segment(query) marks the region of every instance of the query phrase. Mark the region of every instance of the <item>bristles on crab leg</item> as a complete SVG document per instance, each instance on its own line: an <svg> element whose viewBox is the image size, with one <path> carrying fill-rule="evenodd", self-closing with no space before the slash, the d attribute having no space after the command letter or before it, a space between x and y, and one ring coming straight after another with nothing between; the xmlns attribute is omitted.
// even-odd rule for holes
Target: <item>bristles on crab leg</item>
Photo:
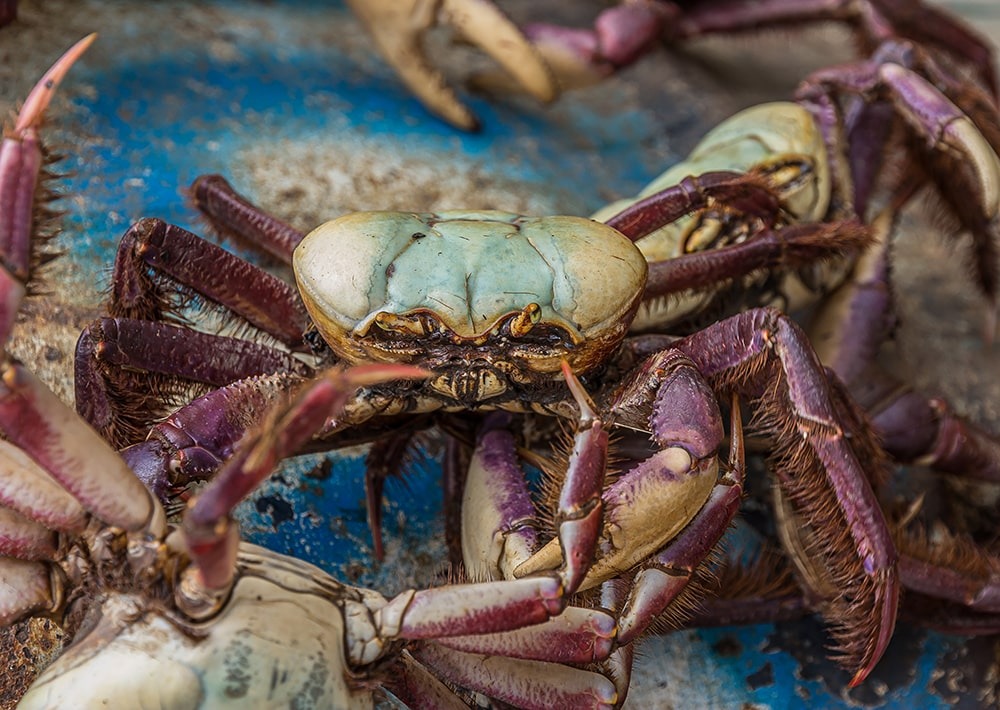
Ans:
<svg viewBox="0 0 1000 710"><path fill-rule="evenodd" d="M43 163L42 152L37 133L37 128L57 86L73 64L97 37L93 34L78 42L61 57L35 85L21 109L12 130L6 131L0 150L0 259L3 265L0 269L0 303L4 304L0 318L0 342L5 344L24 293L31 264L31 244L37 186Z"/></svg>
<svg viewBox="0 0 1000 710"><path fill-rule="evenodd" d="M0 555L29 560L40 560L49 559L55 554L57 547L55 533L44 526L31 520L8 508L0 507Z"/></svg>
<svg viewBox="0 0 1000 710"><path fill-rule="evenodd" d="M164 525L165 519L159 505L118 455L85 423L44 385L19 363L9 363L0 378L0 428L10 441L22 449L79 501L84 508L105 522L133 532Z"/></svg>

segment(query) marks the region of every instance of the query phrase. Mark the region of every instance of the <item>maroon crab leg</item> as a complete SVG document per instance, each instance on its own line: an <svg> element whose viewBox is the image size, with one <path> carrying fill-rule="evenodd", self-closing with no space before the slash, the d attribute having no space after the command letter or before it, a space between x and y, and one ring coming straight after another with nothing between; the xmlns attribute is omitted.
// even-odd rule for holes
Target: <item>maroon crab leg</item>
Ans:
<svg viewBox="0 0 1000 710"><path fill-rule="evenodd" d="M189 190L195 205L221 234L247 242L288 264L292 264L292 252L305 235L279 219L262 211L236 192L224 177L215 174L197 177Z"/></svg>
<svg viewBox="0 0 1000 710"><path fill-rule="evenodd" d="M35 85L22 106L12 130L6 131L0 149L0 255L2 262L0 269L0 302L3 306L0 316L0 343L6 343L25 290L32 266L32 237L35 230L37 199L43 159L37 128L56 88L69 70L96 38L96 34L91 34L78 42L59 58Z"/></svg>
<svg viewBox="0 0 1000 710"><path fill-rule="evenodd" d="M728 318L673 345L691 358L700 372L723 391L735 391L755 402L758 423L771 433L778 446L771 460L780 485L808 526L815 532L812 553L820 558L816 565L833 590L854 589L850 599L827 599L823 615L834 624L833 630L847 663L856 670L852 685L862 682L886 649L895 623L898 592L897 554L887 525L863 464L879 466L879 449L862 427L851 427L852 422L864 421L858 412L843 422L844 401L840 403L805 335L788 317L772 309L757 309Z"/></svg>

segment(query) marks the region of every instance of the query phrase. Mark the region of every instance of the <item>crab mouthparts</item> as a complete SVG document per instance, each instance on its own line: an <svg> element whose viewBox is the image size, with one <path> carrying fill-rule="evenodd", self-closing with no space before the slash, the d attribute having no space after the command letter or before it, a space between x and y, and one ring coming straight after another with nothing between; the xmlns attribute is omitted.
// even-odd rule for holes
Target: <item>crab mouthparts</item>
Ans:
<svg viewBox="0 0 1000 710"><path fill-rule="evenodd" d="M440 375L431 382L432 389L469 406L497 396L507 391L508 385L505 378L500 375L493 366L486 362L481 361L454 366Z"/></svg>

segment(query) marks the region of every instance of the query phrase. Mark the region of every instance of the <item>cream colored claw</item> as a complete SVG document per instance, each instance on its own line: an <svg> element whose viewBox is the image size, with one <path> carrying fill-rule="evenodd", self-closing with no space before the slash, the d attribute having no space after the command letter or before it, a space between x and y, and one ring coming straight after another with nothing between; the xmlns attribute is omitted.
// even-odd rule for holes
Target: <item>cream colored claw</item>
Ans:
<svg viewBox="0 0 1000 710"><path fill-rule="evenodd" d="M556 83L545 61L512 21L489 0L348 0L348 4L366 27L381 54L390 63L407 86L429 110L450 123L465 130L475 130L479 122L447 84L443 75L428 60L422 42L424 32L440 23L450 25L467 41L477 46L496 60L531 95L544 102L552 101L557 93Z"/></svg>

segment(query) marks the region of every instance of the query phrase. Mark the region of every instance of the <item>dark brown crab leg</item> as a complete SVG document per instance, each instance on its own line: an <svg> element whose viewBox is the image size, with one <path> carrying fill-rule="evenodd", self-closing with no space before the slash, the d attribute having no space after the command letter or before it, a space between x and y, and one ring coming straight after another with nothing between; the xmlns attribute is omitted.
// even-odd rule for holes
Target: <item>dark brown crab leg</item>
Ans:
<svg viewBox="0 0 1000 710"><path fill-rule="evenodd" d="M758 221L758 226L744 242L725 245L715 249L687 254L668 260L650 262L644 299L652 299L693 289L722 280L742 277L763 269L794 268L862 249L870 243L869 228L855 220L773 227L781 212L780 200L757 174L719 171L686 178L676 185L646 197L606 220L606 224L620 231L635 242L661 227L697 210L712 206L723 206Z"/></svg>
<svg viewBox="0 0 1000 710"><path fill-rule="evenodd" d="M84 330L78 342L74 367L78 411L112 443L122 448L144 435L151 423L163 416L154 403L133 394L132 390L168 390L181 380L221 386L246 377L275 372L309 373L312 369L289 352L307 349L302 337L309 321L294 287L185 230L155 219L144 219L132 226L123 236L116 257L108 309L111 317L97 321ZM283 343L289 350L245 339L192 331L177 324L157 322L182 319L180 309L193 293ZM135 387L136 380L142 380L145 387Z"/></svg>
<svg viewBox="0 0 1000 710"><path fill-rule="evenodd" d="M286 264L291 264L293 251L304 235L286 223L262 211L236 192L225 178L216 174L199 176L191 185L189 192L195 205L222 235L245 241L275 257Z"/></svg>

